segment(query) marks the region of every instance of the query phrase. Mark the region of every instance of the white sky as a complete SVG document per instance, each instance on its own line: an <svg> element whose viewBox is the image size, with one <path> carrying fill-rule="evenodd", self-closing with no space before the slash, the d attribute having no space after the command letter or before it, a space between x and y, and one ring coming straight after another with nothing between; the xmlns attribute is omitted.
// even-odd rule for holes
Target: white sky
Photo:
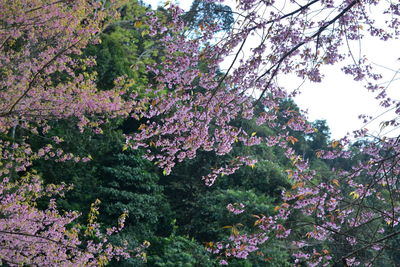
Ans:
<svg viewBox="0 0 400 267"><path fill-rule="evenodd" d="M327 66L320 71L326 76L321 83L313 83L307 82L302 85L300 94L294 99L300 108L308 111L308 117L310 121L321 119L326 120L331 130L332 138L336 139L342 137L349 132L362 128L364 125L358 117L361 113L376 117L386 111L378 106L378 101L374 99L374 94L369 92L363 87L362 83L353 81L352 77L341 72L339 66ZM394 78L394 80L388 88L389 94L394 99L400 99L400 79L400 73L395 72L400 68L399 42L381 42L374 39L365 39L362 44L362 53L366 55L374 63L390 68L391 70L379 67L378 69L384 76L381 82L389 81ZM381 135L390 130L386 129L380 133L380 122L386 118L388 119L393 117L394 112L388 112L371 123L366 126L372 134ZM285 78L281 85L283 85L287 88L297 88L302 82L296 77L285 76ZM188 10L193 0L174 1L183 9ZM154 9L158 4L161 5L166 2L162 0L144 0L145 3L151 4ZM389 136L399 134L400 130L396 130L388 134ZM220 67L224 70L224 65L229 66L230 62L226 62Z"/></svg>

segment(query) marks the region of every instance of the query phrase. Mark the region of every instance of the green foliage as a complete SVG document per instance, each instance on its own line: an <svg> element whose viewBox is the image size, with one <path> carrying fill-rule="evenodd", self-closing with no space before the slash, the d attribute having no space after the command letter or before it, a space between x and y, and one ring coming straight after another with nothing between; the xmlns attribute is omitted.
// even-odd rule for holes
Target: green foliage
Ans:
<svg viewBox="0 0 400 267"><path fill-rule="evenodd" d="M230 30L234 21L231 8L228 6L200 0L195 0L192 4L190 10L184 15L184 19L190 29L195 29L201 27L203 27L208 24L220 23L222 25L221 30L226 31Z"/></svg>
<svg viewBox="0 0 400 267"><path fill-rule="evenodd" d="M66 197L58 200L59 206L66 210L77 210L86 213L89 206L97 197L97 190L100 184L98 171L106 159L116 150L120 150L122 143L122 137L121 133L118 129L118 122L116 121L104 125L103 130L103 134L96 134L88 129L82 133L68 121L57 121L52 123L51 133L63 139L62 146L65 153L71 153L76 156L82 157L90 157L93 159L88 162L76 162L72 160L63 162L56 162L49 160L41 159L34 162L33 168L37 170L42 176L45 182L58 184L62 182L74 185L74 189L66 193ZM32 146L35 150L41 147L45 144L48 144L49 140L40 135L31 137ZM56 149L59 145L53 142L53 145Z"/></svg>
<svg viewBox="0 0 400 267"><path fill-rule="evenodd" d="M138 48L135 42L135 37L132 31L117 26L113 31L107 34L103 34L101 37L101 44L89 47L86 52L89 55L96 56L97 65L96 65L95 69L99 76L97 83L99 88L106 89L110 89L113 87L115 79L125 74L129 77L135 78L136 82L138 73L131 68L132 62L134 62L137 57Z"/></svg>
<svg viewBox="0 0 400 267"><path fill-rule="evenodd" d="M93 69L98 75L97 84L99 88L104 90L111 89L114 85L114 80L122 75L132 80L132 92L139 92L144 95L144 88L148 81L148 75L146 66L155 62L155 57L157 57L160 49L155 46L155 41L146 34L147 26L141 22L146 18L145 14L148 9L141 5L136 1L131 1L123 7L121 11L121 18L108 26L100 36L101 40L100 44L89 46L85 51L85 56L95 57L97 64Z"/></svg>
<svg viewBox="0 0 400 267"><path fill-rule="evenodd" d="M242 190L254 190L260 194L265 194L269 196L275 197L279 196L282 189L289 186L286 173L284 167L275 161L269 160L266 158L263 160L261 159L256 163L254 168L247 166L240 169L233 175L221 177L219 182L217 183L220 187L225 188L238 188ZM254 149L257 151L265 152L260 147ZM255 156L258 156L257 152L254 152Z"/></svg>
<svg viewBox="0 0 400 267"><path fill-rule="evenodd" d="M159 177L156 171L150 162L142 158L142 154L136 150L135 152L119 153L108 159L103 165L100 170L99 177L101 184L98 188L98 197L103 203L101 213L105 221L111 224L122 212L127 211L129 215L126 221L126 231L130 233L131 237L139 240L150 238L158 228L162 228L164 218L168 218L169 208L165 200L162 192L163 188L158 183Z"/></svg>
<svg viewBox="0 0 400 267"><path fill-rule="evenodd" d="M152 240L152 245L148 251L148 259L147 266L168 267L182 266L183 267L200 267L217 266L215 260L211 259L210 254L205 250L204 246L198 243L195 239L184 236L179 236L175 234L176 228L174 224L174 232L168 237L160 237Z"/></svg>
<svg viewBox="0 0 400 267"><path fill-rule="evenodd" d="M189 213L190 221L186 227L191 235L204 242L223 239L225 237L230 235L230 230L224 229L223 226L230 226L239 223L243 224L242 229L248 230L253 229L253 225L255 220L251 215L256 214L271 214L273 207L273 199L265 195L257 194L253 191L235 190L216 190L207 192L196 199L196 204ZM230 203L243 203L245 206L246 212L242 214L236 215L228 211L226 207Z"/></svg>

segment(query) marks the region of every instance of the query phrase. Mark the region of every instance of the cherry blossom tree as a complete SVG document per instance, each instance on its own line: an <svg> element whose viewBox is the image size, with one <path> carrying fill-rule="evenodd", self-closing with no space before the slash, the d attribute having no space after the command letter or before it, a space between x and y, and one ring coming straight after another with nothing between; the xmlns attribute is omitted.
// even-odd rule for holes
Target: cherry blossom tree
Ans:
<svg viewBox="0 0 400 267"><path fill-rule="evenodd" d="M113 246L107 242L108 236L122 229L126 214L120 217L118 227L107 229L107 234L101 234L97 220L99 201L92 205L88 220L88 225L84 227L73 222L80 216L77 212L67 212L63 214L59 213L55 204L55 199L51 199L49 206L45 211L36 207L38 198L62 194L66 190L65 185L43 185L39 177L35 174L28 174L16 182L11 182L4 178L1 184L0 204L2 216L0 230L2 246L0 250L0 258L2 263L17 267L22 264L39 265L51 265L56 266L73 265L104 266L113 258L130 257L125 248Z"/></svg>
<svg viewBox="0 0 400 267"><path fill-rule="evenodd" d="M96 219L98 206L97 201L91 208L87 225L80 225L75 221L80 215L76 212L58 212L54 198L69 188L64 185L44 185L39 176L30 168L32 161L38 158L53 159L57 161L74 160L89 160L63 152L61 148L55 148L50 143L37 151L32 150L27 140L29 134L45 133L48 129L47 120L76 117L79 121L79 127L83 127L90 121L85 117L89 114L107 114L114 116L124 114L120 89L100 92L96 89L93 74L85 73L85 68L94 63L94 59L80 59L79 56L86 45L94 39L106 21L117 14L115 11L119 4L112 1L55 1L39 0L37 1L0 1L1 16L0 39L0 96L0 133L1 137L0 146L0 238L1 242L0 263L12 266L28 265L47 266L87 265L102 266L114 258L140 256L141 248L133 253L128 253L125 247L112 246L108 241L108 237L121 229L126 214L122 215L118 227L107 229L107 233L102 233ZM47 209L38 208L38 199L52 197ZM57 144L63 141L53 135L50 140ZM16 132L23 133L16 136Z"/></svg>
<svg viewBox="0 0 400 267"><path fill-rule="evenodd" d="M256 222L260 230L251 235L233 234L230 244L217 243L210 250L220 255L222 265L231 257L244 258L272 236L293 241L290 247L296 265L306 262L310 266L341 264L348 266L364 265L371 266L376 262L385 250L395 249L388 244L388 240L397 237L398 211L398 138L376 138L362 146L359 151L365 158L348 170L333 169L330 177L320 177L310 168L308 160L296 154L292 146L298 140L289 134L289 130L309 133L313 131L303 115L291 110L280 110L279 101L297 94L298 90L290 91L279 85L279 80L290 74L317 83L323 79L322 67L326 65L339 65L344 73L363 83L368 91L373 91L383 107L396 110L396 117L384 124L398 126L399 102L387 97L386 88L378 85L382 75L377 72L366 56L355 54L351 45L362 42L367 36L383 41L396 40L399 34L400 4L370 0L326 1L290 1L281 6L274 1L237 1L235 15L237 20L231 32L223 37L213 35L218 29L218 23L203 23L199 31L182 35L184 24L179 20L180 8L171 5L170 10L175 31L168 29L155 18L150 35L159 36L166 49L165 61L148 68L156 77L156 83L149 90L165 90L159 96L148 100L148 108L134 115L147 120L139 128L139 132L128 136L128 146L148 148L148 160L154 160L168 174L177 161L195 157L198 150L213 151L218 155L228 154L237 141L250 146L264 142L269 145L283 148L293 167L286 172L293 185L292 189L282 193L282 204L276 207L276 214L260 216ZM232 121L238 117L255 120L277 130L278 135L261 138L232 125ZM216 166L208 176L202 177L210 187L219 175L230 175L243 164L253 166L257 163L250 158L239 157L223 166ZM351 144L350 138L346 137L341 140L334 141L328 151L316 151L317 156L325 160L352 158L352 152L346 148ZM219 64L230 55L232 59L230 67L223 75L218 74ZM353 138L363 139L370 136L366 130L355 131ZM251 54L240 58L247 41L252 43ZM253 108L261 104L265 111L255 117ZM386 18L383 23L373 16L373 9ZM345 253L335 250L338 245L347 248ZM208 66L202 70L198 67L199 62L205 62ZM285 123L277 121L278 115L286 118ZM251 97L253 91L257 97Z"/></svg>
<svg viewBox="0 0 400 267"><path fill-rule="evenodd" d="M100 264L102 259L123 255L123 249L107 247L105 239L95 244L88 241L84 252L78 250L79 244L75 232L77 227L67 227L77 216L73 213L59 215L52 201L47 211L38 210L32 203L46 192L34 174L31 179L21 177L36 157L44 157L60 160L83 160L48 145L39 151L32 151L25 140L14 140L16 128L34 133L47 130L47 119L78 118L81 130L90 125L101 133L100 124L109 117L130 116L142 122L137 132L127 135L125 148L147 148L146 158L155 162L168 175L177 162L194 158L199 150L213 151L218 155L226 155L238 141L250 147L261 143L282 148L291 165L287 172L293 188L282 193L282 202L273 214L257 216L255 233L232 232L230 243L217 243L209 249L220 256L223 265L233 257L244 258L272 237L288 240L295 264L315 266L339 263L349 266L361 264L372 266L384 251L392 248L387 241L398 236L399 195L397 178L400 171L398 165L400 147L398 138L378 138L360 148L364 158L349 170L334 169L329 177L319 176L310 168L308 160L296 154L293 145L297 140L289 134L292 130L311 134L314 130L303 115L290 109L281 110L280 102L297 94L279 85L278 81L293 73L302 79L319 82L324 78L321 70L324 65L342 65L342 70L364 84L368 90L375 91L383 107L400 111L398 102L389 98L378 82L381 77L365 56L355 56L350 44L369 36L385 41L399 38L400 3L369 0L320 0L290 1L281 7L276 1L256 0L237 1L235 24L230 32L221 37L219 21L205 21L194 31L187 30L181 16L183 11L173 4L166 4L167 18L160 19L152 12L147 12L146 29L141 34L155 37L155 46L163 48L159 61L146 67L153 78L144 95L127 94L127 80L117 79L115 89L100 92L95 87L94 74L85 72L85 67L95 62L91 59L79 59L80 50L100 31L106 19L109 2L80 0L76 1L0 1L1 9L6 11L1 16L1 73L0 132L12 141L2 141L2 197L2 215L7 213L6 219L20 224L4 224L1 237L11 250L2 250L1 259L11 264L29 263L43 262L67 260L73 263ZM216 166L203 180L210 187L219 176L232 174L243 165L256 166L256 160L246 157L238 157L221 166ZM351 143L349 138L334 141L328 151L316 151L318 157L327 160L352 157L351 151L345 148ZM252 120L276 130L277 135L262 138L232 124L236 118ZM385 24L377 23L370 10L376 10L385 15ZM219 71L220 63L230 56L231 64L224 74ZM248 41L253 45L249 57L240 56ZM34 250L29 245L36 242L48 244L43 251ZM334 251L335 241L348 248L346 254ZM366 131L354 132L355 139L369 136ZM226 207L236 214L240 211L228 203ZM396 117L385 124L399 125ZM261 107L263 111L255 116L255 107ZM34 220L36 224L26 225L28 218ZM50 250L50 244L61 244ZM54 259L54 250L61 256ZM242 214L246 209L238 204ZM89 226L97 224L89 219ZM13 194L20 189L21 195Z"/></svg>

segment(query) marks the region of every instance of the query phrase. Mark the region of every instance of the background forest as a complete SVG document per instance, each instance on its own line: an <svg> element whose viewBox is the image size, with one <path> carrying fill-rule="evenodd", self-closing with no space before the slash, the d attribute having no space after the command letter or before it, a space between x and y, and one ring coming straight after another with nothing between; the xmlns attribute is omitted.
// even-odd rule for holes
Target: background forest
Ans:
<svg viewBox="0 0 400 267"><path fill-rule="evenodd" d="M233 266L293 266L294 262L315 267L323 262L330 266L353 266L353 256L371 260L377 266L390 266L400 262L398 230L395 215L398 204L395 167L391 168L393 191L387 186L391 181L370 182L370 177L377 177L372 166L399 156L390 148L376 153L384 158L373 163L374 153L362 153L374 142L361 137L357 142L348 142L345 148L339 140L331 140L329 128L325 121L298 122L299 107L288 97L275 96L279 89L264 95L266 102L253 99L252 116L246 116L246 101L240 102L245 107L225 124L221 123L220 118L210 119L207 129L217 136L223 124L233 133L237 128L243 133L226 137L233 149L223 150L223 137L215 150L195 149L195 156L188 156L190 149L174 158L174 166L162 165L168 158L150 158L149 153L168 153L168 147L157 144L149 137L147 147L132 147L127 137L145 133L152 123L162 124L170 118L135 116L119 115L102 116L102 98L91 101L91 94L68 93L80 101L86 97L88 101L82 103L96 112L69 115L48 113L16 114L22 118L43 117L43 121L34 119L35 127L23 126L23 118L14 124L6 120L23 97L35 99L35 95L24 94L8 111L0 114L8 130L0 132L1 144L13 144L1 151L7 170L0 173L4 183L30 179L37 176L46 185L61 184L74 185L72 189L55 198L50 194L36 194L32 187L20 202L59 218L57 211L78 211L82 216L64 223L62 232L81 238L89 245L102 240L96 229L107 231L127 214L123 229L115 230L108 241L116 248L125 246L132 257L118 258L100 256L95 265L121 266L198 267L226 264ZM44 73L48 65L39 70L32 80L43 75L40 101L58 106L57 95L53 100L46 94L51 86L58 87L77 79L79 87L96 88L101 96L115 93L114 89L119 88L123 93L110 96L109 108L114 112L123 112L115 99L149 113L169 101L168 96L177 95L176 107L165 110L174 114L185 108L185 99L180 94L208 96L204 78L212 73L211 81L219 80L217 89L226 85L228 73L219 69L214 58L199 54L194 65L198 74L191 82L190 92L181 89L179 81L167 87L154 66L161 65L172 72L179 63L172 61L171 57L181 58L180 50L172 55L160 39L169 37L179 44L180 37L188 43L201 39L205 28L214 29L213 34L221 35L231 33L234 23L233 11L227 6L214 1L194 0L190 10L180 15L184 23L177 33L172 22L178 17L166 7L153 10L138 0L130 0L118 7L116 16L99 20L102 27L100 32L90 33L100 39L95 43L88 43L68 56L74 67ZM26 33L11 42L8 38L2 45L3 51L25 56L30 54L22 52L30 35ZM211 182L204 178L228 162L235 164L244 158L254 159L232 173L220 171ZM267 238L260 233L265 220L277 215L283 224L274 222L274 233ZM367 173L357 170L355 179L368 188L364 192L358 184L346 181L347 172L353 172L361 162L369 162L364 167ZM13 164L18 161L19 149L26 149L20 154L36 154L28 158L29 164L18 170ZM86 34L85 28L98 13L78 19L77 27L79 34ZM311 203L317 194L322 194L326 211L323 216L319 214L320 203ZM18 77L19 71L7 71L5 66L0 72L0 77ZM368 198L370 183L381 189L374 199ZM155 21L169 28L156 35L152 26ZM206 105L194 97L192 102L200 102L193 110L209 108L209 100ZM270 116L277 128L256 120ZM0 253L5 266L17 266L14 262ZM390 198L392 210L381 214L381 205L389 203ZM179 137L167 131L160 142ZM371 209L381 216L355 224L372 214ZM218 114L223 107L217 103L210 114ZM197 45L195 49L210 46L212 39ZM19 192L13 184L3 195ZM270 141L255 145L249 144L257 138ZM38 231L39 235L52 227L50 222ZM160 85L160 90L149 90L149 84ZM236 249L226 246L223 254L222 244L237 244ZM334 227L347 219L342 231ZM352 153L351 157L336 157L331 155ZM356 1L343 9L341 15L355 5ZM40 45L34 44L29 49L41 51ZM285 216L289 204L296 208ZM387 234L390 238L380 237L377 230ZM307 182L322 190L316 193ZM347 198L338 197L339 187ZM216 89L209 99L219 97ZM331 235L320 237L324 231L329 230ZM0 213L0 219L7 219L7 213ZM72 250L68 242L66 259ZM36 86L35 82L30 82L28 91ZM29 256L34 261L43 254ZM78 40L67 49L75 47L82 40ZM344 200L342 206L330 203ZM4 209L8 202L0 197ZM19 21L8 24L18 28ZM305 182L298 178L313 176ZM356 212L348 207L362 207ZM5 248L4 255L14 255ZM85 246L81 243L75 243L78 249ZM309 250L307 256L298 250ZM273 144L276 136L278 141L281 146ZM132 94L136 102L128 102ZM8 234L0 226L0 234ZM227 92L236 92L233 85ZM355 237L365 241L355 243ZM68 110L68 103L60 109ZM285 58L278 62L277 70ZM269 107L268 101L277 103ZM374 247L379 241L384 245ZM143 106L137 105L144 98ZM104 1L105 5L114 1ZM184 124L190 119L182 119ZM186 138L183 143L192 141Z"/></svg>

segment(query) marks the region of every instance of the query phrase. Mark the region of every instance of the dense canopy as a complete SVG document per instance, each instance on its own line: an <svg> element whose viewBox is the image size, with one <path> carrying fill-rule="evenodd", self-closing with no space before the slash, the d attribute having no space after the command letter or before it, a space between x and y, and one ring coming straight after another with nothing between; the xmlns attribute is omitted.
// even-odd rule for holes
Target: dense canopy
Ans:
<svg viewBox="0 0 400 267"><path fill-rule="evenodd" d="M339 140L331 140L326 121L309 122L292 99L302 88L284 88L279 81L292 75L318 84L324 78L323 66L334 65L374 93L380 105L394 114L392 119L381 122L382 127L399 127L400 101L389 98L381 77L368 58L353 48L370 38L386 41L399 39L400 31L400 4L393 1L363 0L307 0L293 1L239 0L234 5L215 0L195 0L187 13L169 0L156 11L136 0L24 0L16 1L0 0L0 249L0 263L11 266L106 266L212 266L228 264L235 266L387 266L400 264L398 245L399 239L400 191L398 182L400 153L399 137L372 136L365 128ZM220 68L228 62L228 70Z"/></svg>

